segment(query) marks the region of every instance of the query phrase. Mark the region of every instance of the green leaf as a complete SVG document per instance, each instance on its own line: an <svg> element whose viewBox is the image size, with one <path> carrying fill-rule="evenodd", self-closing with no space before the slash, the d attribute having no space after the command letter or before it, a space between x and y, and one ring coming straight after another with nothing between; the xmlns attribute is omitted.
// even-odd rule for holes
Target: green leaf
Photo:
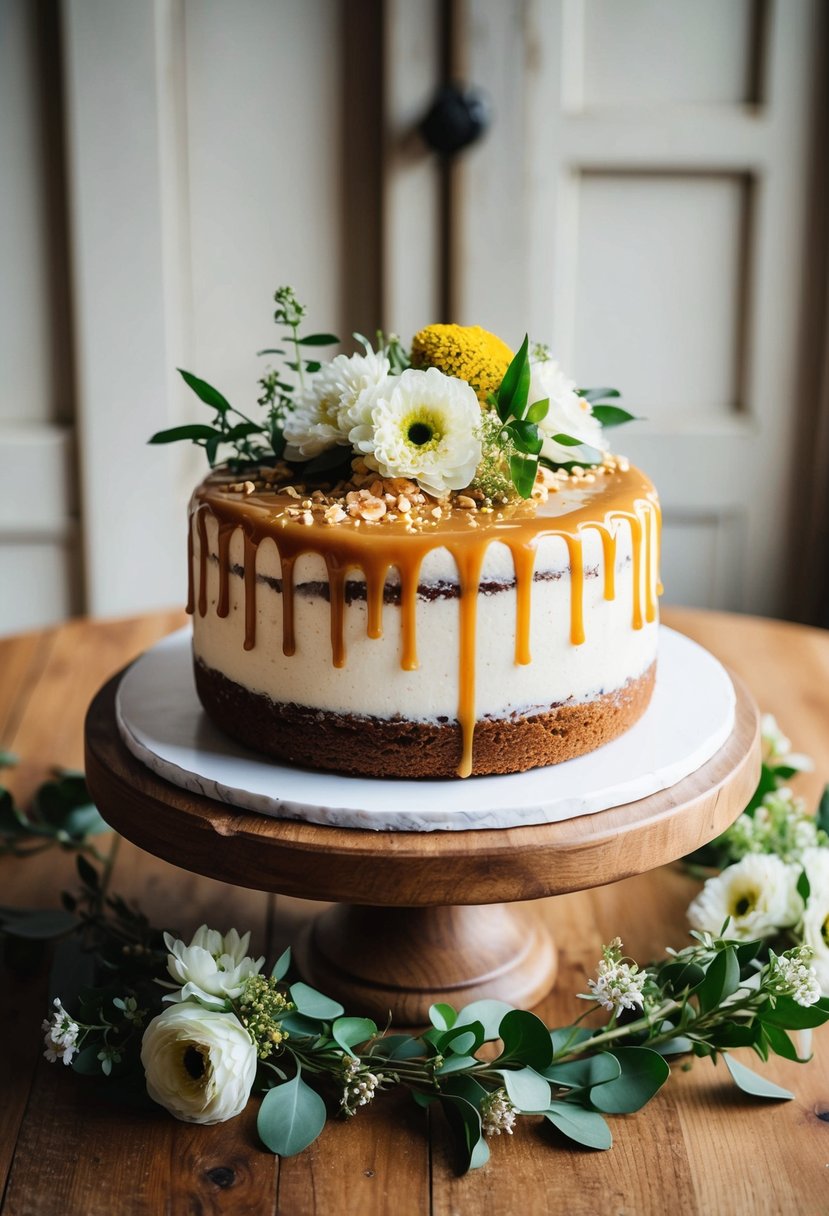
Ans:
<svg viewBox="0 0 829 1216"><path fill-rule="evenodd" d="M532 423L539 423L547 416L549 409L549 398L545 398L533 403L529 408L526 416L528 421Z"/></svg>
<svg viewBox="0 0 829 1216"><path fill-rule="evenodd" d="M776 1054L793 1061L802 1063L807 1061L809 1057L801 1058L793 1042L785 1030L770 1024L763 1024L762 1031L769 1048Z"/></svg>
<svg viewBox="0 0 829 1216"><path fill-rule="evenodd" d="M0 748L0 768L6 768L15 767L19 762L19 758L13 753Z"/></svg>
<svg viewBox="0 0 829 1216"><path fill-rule="evenodd" d="M599 401L609 399L616 399L621 397L620 393L617 389L606 387L601 387L597 388L581 388L576 390L577 394L592 404Z"/></svg>
<svg viewBox="0 0 829 1216"><path fill-rule="evenodd" d="M594 1032L584 1027L570 1026L552 1029L549 1033L554 1056L559 1056L564 1054L574 1046L592 1037Z"/></svg>
<svg viewBox="0 0 829 1216"><path fill-rule="evenodd" d="M717 1007L738 988L740 980L740 966L733 947L727 946L716 954L715 958L707 967L705 976L695 990L701 1012L706 1013Z"/></svg>
<svg viewBox="0 0 829 1216"><path fill-rule="evenodd" d="M468 1055L450 1055L436 1070L436 1075L444 1076L456 1072L463 1071L473 1066L479 1062L476 1057Z"/></svg>
<svg viewBox="0 0 829 1216"><path fill-rule="evenodd" d="M305 336L297 340L299 345L304 346L320 346L335 345L339 344L340 340L337 336L330 334L320 333Z"/></svg>
<svg viewBox="0 0 829 1216"><path fill-rule="evenodd" d="M280 1019L280 1026L290 1034L302 1037L318 1037L322 1029L319 1020L293 1011Z"/></svg>
<svg viewBox="0 0 829 1216"><path fill-rule="evenodd" d="M230 404L222 394L207 382L180 368L178 370L185 382L205 404L215 409L220 413L224 414L231 409Z"/></svg>
<svg viewBox="0 0 829 1216"><path fill-rule="evenodd" d="M271 972L272 979L281 980L287 973L291 964L291 950L289 946L280 956L276 962Z"/></svg>
<svg viewBox="0 0 829 1216"><path fill-rule="evenodd" d="M100 1074L102 1070L98 1054L99 1048L97 1043L85 1046L71 1061L71 1066L74 1071L84 1076L91 1076Z"/></svg>
<svg viewBox="0 0 829 1216"><path fill-rule="evenodd" d="M329 1021L340 1017L345 1013L342 1005L302 982L297 982L289 987L290 997L296 1007L297 1012L307 1017L320 1021Z"/></svg>
<svg viewBox="0 0 829 1216"><path fill-rule="evenodd" d="M457 1011L451 1005L444 1003L438 1003L432 1005L429 1010L429 1018L432 1025L439 1030L448 1030L453 1027L458 1017Z"/></svg>
<svg viewBox="0 0 829 1216"><path fill-rule="evenodd" d="M153 434L148 441L149 444L165 444L185 440L207 440L212 437L221 434L215 428L206 424L188 424L167 429Z"/></svg>
<svg viewBox="0 0 829 1216"><path fill-rule="evenodd" d="M466 1026L479 1021L484 1029L484 1040L488 1041L498 1038L500 1025L505 1015L513 1011L514 1007L502 1001L493 999L483 999L471 1003L463 1008L457 1016L455 1026Z"/></svg>
<svg viewBox="0 0 829 1216"><path fill-rule="evenodd" d="M606 428L610 428L621 425L630 421L637 421L636 417L628 411L620 407L611 405L594 405L592 411L593 416Z"/></svg>
<svg viewBox="0 0 829 1216"><path fill-rule="evenodd" d="M704 979L705 971L698 963L688 961L671 963L659 969L659 982L671 997L675 997L687 990L694 989Z"/></svg>
<svg viewBox="0 0 829 1216"><path fill-rule="evenodd" d="M528 354L528 338L526 334L522 345L510 363L497 393L497 411L502 421L506 422L511 415L520 420L525 415L530 382L530 366Z"/></svg>
<svg viewBox="0 0 829 1216"><path fill-rule="evenodd" d="M6 907L0 907L0 931L14 937L35 940L47 940L64 935L77 927L79 923L76 917L62 909L26 909Z"/></svg>
<svg viewBox="0 0 829 1216"><path fill-rule="evenodd" d="M94 891L97 891L99 887L99 876L97 871L83 855L78 855L76 859L76 866L80 879L84 885Z"/></svg>
<svg viewBox="0 0 829 1216"><path fill-rule="evenodd" d="M472 1077L464 1076L450 1076L448 1080L442 1083L442 1092L453 1096L462 1098L478 1109L488 1093L487 1089Z"/></svg>
<svg viewBox="0 0 829 1216"><path fill-rule="evenodd" d="M475 1106L461 1097L450 1095L442 1095L440 1101L447 1119L457 1138L461 1152L465 1171L485 1164L489 1157L489 1150L483 1136L480 1113Z"/></svg>
<svg viewBox="0 0 829 1216"><path fill-rule="evenodd" d="M663 1056L668 1057L675 1055L685 1054L691 1051L693 1047L692 1040L685 1036L679 1035L664 1042L656 1045L653 1049Z"/></svg>
<svg viewBox="0 0 829 1216"><path fill-rule="evenodd" d="M520 451L526 452L536 455L540 452L543 445L543 441L535 423L523 419L523 421L512 421L507 424L506 429Z"/></svg>
<svg viewBox="0 0 829 1216"><path fill-rule="evenodd" d="M322 365L318 360L309 360L305 362L305 370L309 373L314 374L319 371Z"/></svg>
<svg viewBox="0 0 829 1216"><path fill-rule="evenodd" d="M670 1069L665 1059L657 1052L645 1047L620 1047L613 1052L622 1068L618 1078L591 1091L591 1102L598 1109L609 1114L626 1114L639 1110L655 1095L670 1075Z"/></svg>
<svg viewBox="0 0 829 1216"><path fill-rule="evenodd" d="M744 1092L753 1096L771 1100L793 1100L794 1094L757 1074L734 1059L728 1054L724 1054L723 1058L735 1084Z"/></svg>
<svg viewBox="0 0 829 1216"><path fill-rule="evenodd" d="M253 422L242 422L230 428L224 436L224 441L229 442L234 442L240 439L246 438L254 434L265 434L265 428Z"/></svg>
<svg viewBox="0 0 829 1216"><path fill-rule="evenodd" d="M594 1086L608 1083L618 1078L622 1070L619 1060L611 1052L604 1051L594 1056L589 1056L558 1064L554 1061L542 1074L547 1080L574 1090L590 1089Z"/></svg>
<svg viewBox="0 0 829 1216"><path fill-rule="evenodd" d="M513 1010L504 1016L500 1024L499 1033L505 1047L498 1062L516 1060L539 1071L547 1068L552 1061L553 1047L549 1030L541 1019L528 1011Z"/></svg>
<svg viewBox="0 0 829 1216"><path fill-rule="evenodd" d="M264 348L256 352L257 356L261 357L262 356L274 354L281 355L285 353L284 348Z"/></svg>
<svg viewBox="0 0 829 1216"><path fill-rule="evenodd" d="M262 1102L257 1120L257 1130L262 1141L268 1149L282 1157L290 1157L304 1150L319 1136L326 1122L326 1109L322 1098L304 1082L299 1072L292 1080L276 1086L267 1092Z"/></svg>
<svg viewBox="0 0 829 1216"><path fill-rule="evenodd" d="M458 1055L472 1055L480 1046L484 1040L483 1026L479 1023L474 1023L467 1026L456 1026L442 1035L437 1045L438 1051L442 1054L448 1051Z"/></svg>
<svg viewBox="0 0 829 1216"><path fill-rule="evenodd" d="M377 1026L371 1019L358 1017L340 1017L335 1020L331 1029L332 1037L347 1054L354 1056L352 1049L354 1045L366 1042L377 1034Z"/></svg>
<svg viewBox="0 0 829 1216"><path fill-rule="evenodd" d="M796 890L803 900L804 904L808 901L811 891L811 885L806 871L802 870L796 884Z"/></svg>
<svg viewBox="0 0 829 1216"><path fill-rule="evenodd" d="M829 784L824 789L816 814L816 818L817 826L829 835Z"/></svg>
<svg viewBox="0 0 829 1216"><path fill-rule="evenodd" d="M823 997L811 1006L801 1006L790 997L782 996L776 998L774 1007L769 1003L762 1006L758 1012L758 1016L764 1025L773 1025L785 1030L795 1030L813 1028L823 1025L829 1018L829 998Z"/></svg>
<svg viewBox="0 0 829 1216"><path fill-rule="evenodd" d="M600 1114L585 1110L573 1104L553 1100L545 1114L546 1119L568 1138L585 1147L600 1150L609 1149L612 1145L612 1135L607 1124Z"/></svg>
<svg viewBox="0 0 829 1216"><path fill-rule="evenodd" d="M552 436L553 441L563 446L572 447L577 447L581 446L583 441L572 436L562 433L557 433Z"/></svg>
<svg viewBox="0 0 829 1216"><path fill-rule="evenodd" d="M535 481L538 465L537 459L512 454L509 459L509 465L511 478L517 491L522 498L527 499L531 496Z"/></svg>
<svg viewBox="0 0 829 1216"><path fill-rule="evenodd" d="M424 1056L425 1052L424 1041L420 1038L402 1034L394 1034L386 1036L374 1045L372 1054L391 1059L405 1060Z"/></svg>
<svg viewBox="0 0 829 1216"><path fill-rule="evenodd" d="M525 1067L517 1070L501 1069L494 1070L502 1077L507 1094L513 1105L519 1110L525 1113L542 1113L548 1109L551 1100L550 1083L531 1067Z"/></svg>

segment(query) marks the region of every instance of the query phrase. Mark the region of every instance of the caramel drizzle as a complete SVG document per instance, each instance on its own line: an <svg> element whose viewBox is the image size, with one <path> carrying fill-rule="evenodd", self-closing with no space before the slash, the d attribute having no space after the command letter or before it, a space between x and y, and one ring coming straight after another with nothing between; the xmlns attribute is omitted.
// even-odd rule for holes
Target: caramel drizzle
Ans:
<svg viewBox="0 0 829 1216"><path fill-rule="evenodd" d="M242 526L244 538L244 649L251 650L256 644L257 598L256 568L259 545L267 537L274 541L281 563L282 649L286 657L296 653L294 569L298 556L309 552L323 558L328 574L332 663L337 669L346 666L345 599L347 573L353 568L362 572L366 587L368 638L382 638L384 593L389 567L396 566L400 577L401 669L411 671L418 668L416 616L420 573L424 556L441 546L450 552L458 571L460 635L458 717L463 743L458 775L468 776L473 766L478 590L488 544L501 539L511 552L516 588L515 663L530 664L531 602L537 544L541 536L558 536L567 546L570 571L570 643L583 645L586 635L584 604L584 532L591 528L599 533L602 549L604 599L616 599L616 565L620 530L627 525L631 539L632 627L637 630L656 619L656 598L661 592L658 571L661 514L650 484L643 480L633 491L623 482L615 487L602 522L590 517L596 510L587 505L558 518L539 513L480 524L476 531L446 524L422 533L373 532L370 537L348 530L300 526L273 509L273 500L254 502L254 509L208 482L197 491L191 508L200 545L195 554L192 523L188 533L188 611L192 612L195 563L199 566L197 610L201 618L207 614L208 546L206 516L209 512L218 523L218 575L217 616L226 617L229 611L230 542L234 531Z"/></svg>

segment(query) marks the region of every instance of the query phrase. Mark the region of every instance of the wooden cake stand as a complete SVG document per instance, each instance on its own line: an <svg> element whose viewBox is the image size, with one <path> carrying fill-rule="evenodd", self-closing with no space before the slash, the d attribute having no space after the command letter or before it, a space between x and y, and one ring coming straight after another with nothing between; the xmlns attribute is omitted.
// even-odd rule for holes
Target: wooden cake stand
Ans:
<svg viewBox="0 0 829 1216"><path fill-rule="evenodd" d="M709 762L669 789L612 809L551 824L483 830L418 832L364 831L276 819L238 809L174 786L157 776L127 750L116 728L115 699L122 672L102 688L90 706L86 723L86 775L92 797L111 826L135 844L173 864L232 884L338 904L315 919L294 950L305 979L342 1002L350 1013L365 1013L411 1025L425 1023L430 1004L443 1000L459 1006L482 997L499 998L519 1006L533 1006L552 988L556 970L555 948L545 928L521 902L609 883L675 860L717 836L742 812L756 788L759 766L759 714L745 687L732 676L738 698L733 734Z"/></svg>

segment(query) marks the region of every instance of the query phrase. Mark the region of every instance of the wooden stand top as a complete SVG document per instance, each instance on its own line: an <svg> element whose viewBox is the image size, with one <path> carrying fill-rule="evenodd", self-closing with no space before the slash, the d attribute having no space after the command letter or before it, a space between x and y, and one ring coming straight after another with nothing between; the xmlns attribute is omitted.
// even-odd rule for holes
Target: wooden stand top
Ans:
<svg viewBox="0 0 829 1216"><path fill-rule="evenodd" d="M689 853L724 830L745 807L756 786L759 763L759 715L753 699L738 678L735 727L727 742L708 763L669 789L612 809L552 824L488 830L421 832L378 832L322 826L259 815L180 789L156 776L130 753L119 737L115 719L115 697L123 671L103 686L92 702L86 720L86 773L91 792L104 817L117 831L147 851L185 869L241 886L313 899L407 907L506 902L533 899L606 884L653 868Z"/></svg>

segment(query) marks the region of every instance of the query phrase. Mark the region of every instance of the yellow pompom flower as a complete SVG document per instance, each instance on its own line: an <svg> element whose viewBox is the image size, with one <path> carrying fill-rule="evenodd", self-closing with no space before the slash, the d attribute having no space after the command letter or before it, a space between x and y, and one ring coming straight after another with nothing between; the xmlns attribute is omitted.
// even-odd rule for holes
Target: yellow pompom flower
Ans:
<svg viewBox="0 0 829 1216"><path fill-rule="evenodd" d="M436 368L446 375L464 380L473 387L481 403L485 405L488 394L496 393L514 354L501 339L478 326L461 326L454 324L433 324L418 332L412 341L411 362L414 368Z"/></svg>

